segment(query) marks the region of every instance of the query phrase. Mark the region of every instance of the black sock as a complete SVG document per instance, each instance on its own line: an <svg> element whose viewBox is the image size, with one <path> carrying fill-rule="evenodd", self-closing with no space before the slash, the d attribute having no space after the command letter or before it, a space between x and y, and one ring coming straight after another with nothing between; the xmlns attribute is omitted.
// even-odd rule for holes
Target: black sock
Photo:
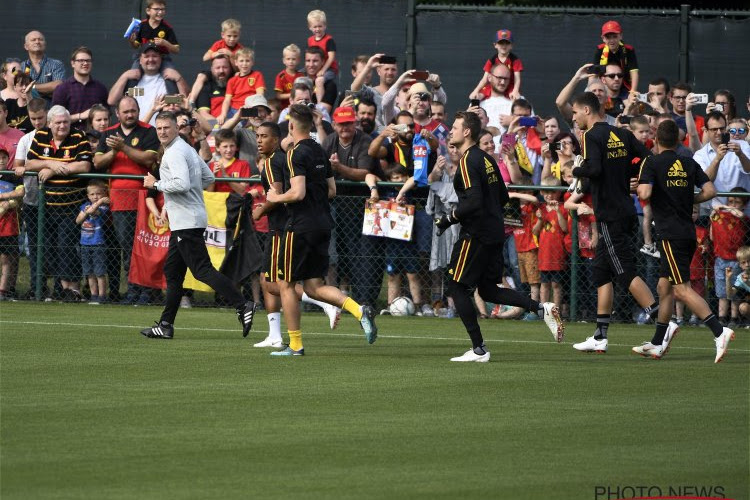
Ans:
<svg viewBox="0 0 750 500"><path fill-rule="evenodd" d="M660 345L663 343L666 332L668 327L668 323L661 323L657 321L656 325L656 329L653 337L651 343L656 346Z"/></svg>
<svg viewBox="0 0 750 500"><path fill-rule="evenodd" d="M644 312L653 320L655 320L658 315L659 305L656 301L654 303L644 309Z"/></svg>
<svg viewBox="0 0 750 500"><path fill-rule="evenodd" d="M540 302L537 303L536 311L537 315L541 318L545 317L544 316L544 307L542 303ZM532 307L534 306L533 305L534 301L532 301ZM533 308L531 309L533 311L534 310Z"/></svg>
<svg viewBox="0 0 750 500"><path fill-rule="evenodd" d="M594 337L597 340L607 339L607 331L609 326L610 320L610 314L597 314L596 331Z"/></svg>
<svg viewBox="0 0 750 500"><path fill-rule="evenodd" d="M473 348L473 352L478 355L483 355L487 353L486 347L484 343L480 344L482 345Z"/></svg>
<svg viewBox="0 0 750 500"><path fill-rule="evenodd" d="M723 328L718 318L712 313L701 321L709 328L710 328L714 336L714 337L718 338L723 332Z"/></svg>

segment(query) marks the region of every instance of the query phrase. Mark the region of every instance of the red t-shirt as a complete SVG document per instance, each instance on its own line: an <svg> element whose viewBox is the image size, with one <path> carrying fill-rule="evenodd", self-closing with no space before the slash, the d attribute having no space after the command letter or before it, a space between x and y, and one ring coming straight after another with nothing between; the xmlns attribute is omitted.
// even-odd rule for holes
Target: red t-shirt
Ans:
<svg viewBox="0 0 750 500"><path fill-rule="evenodd" d="M539 236L539 247L538 262L540 271L560 271L566 269L567 265L567 254L564 243L564 234L559 224L557 212L564 210L558 207L558 211L548 211L545 204L540 205L543 223L541 232Z"/></svg>
<svg viewBox="0 0 750 500"><path fill-rule="evenodd" d="M227 84L226 95L232 95L231 103L231 107L235 109L241 108L244 104L247 97L257 94L259 89L265 89L266 87L263 75L258 71L252 71L247 75L242 76L238 74L230 78Z"/></svg>
<svg viewBox="0 0 750 500"><path fill-rule="evenodd" d="M515 84L515 78L514 73L523 71L523 65L521 59L511 52L508 56L505 61L500 61L497 54L495 54L485 62L483 69L486 73L490 73L492 67L499 63L504 64L510 71L510 79L504 96L509 96L513 89ZM483 87L481 91L485 96L485 98L489 98L491 95L491 87L489 83Z"/></svg>
<svg viewBox="0 0 750 500"><path fill-rule="evenodd" d="M250 177L251 173L250 164L246 161L237 159L233 159L231 163L224 169L227 175L226 177L245 178ZM217 182L214 186L214 192L234 192L230 183L224 182ZM219 162L211 162L210 167L216 178L220 178L225 177L221 171ZM247 191L249 191L249 186Z"/></svg>
<svg viewBox="0 0 750 500"><path fill-rule="evenodd" d="M696 240L697 246L691 261L690 268L690 280L701 280L708 275L709 270L713 270L711 251L711 242L709 236L709 228L703 227L696 227Z"/></svg>
<svg viewBox="0 0 750 500"><path fill-rule="evenodd" d="M736 260L736 252L743 244L745 238L747 217L739 218L726 211L717 211L711 217L711 227L713 238L713 250L716 257L727 260Z"/></svg>
<svg viewBox="0 0 750 500"><path fill-rule="evenodd" d="M534 203L525 203L520 206L522 227L518 227L513 230L516 248L516 252L526 252L538 249L538 244L536 238L532 233L532 229L537 219L535 213L538 206Z"/></svg>
<svg viewBox="0 0 750 500"><path fill-rule="evenodd" d="M0 237L17 236L19 233L19 212L17 208L13 209L8 209L0 218ZM22 185L22 181L20 179L13 177L0 177L0 193L12 192L17 186ZM22 200L17 197L16 202L20 205ZM6 170L1 165L0 170Z"/></svg>
<svg viewBox="0 0 750 500"><path fill-rule="evenodd" d="M578 246L580 256L586 258L593 258L595 254L595 249L591 248L594 228L596 220L594 214L578 215ZM564 237L566 251L572 255L572 230L573 218L568 214L568 232ZM593 206L590 194L585 194L581 201L589 206ZM566 201L571 195L571 193L566 192L563 197Z"/></svg>
<svg viewBox="0 0 750 500"><path fill-rule="evenodd" d="M326 59L323 61L327 60L329 52L336 52L336 44L331 35L327 34L319 40L315 40L315 36L310 36L307 41L307 47L313 47L315 46L320 48L324 51L326 55ZM329 69L335 72L334 73L338 74L338 70L339 66L335 58Z"/></svg>
<svg viewBox="0 0 750 500"><path fill-rule="evenodd" d="M294 81L296 78L305 76L305 73L298 71L293 75L289 75L285 69L276 75L274 86L274 90L279 93L290 93L293 86ZM289 106L289 99L279 100L279 109L283 109Z"/></svg>
<svg viewBox="0 0 750 500"><path fill-rule="evenodd" d="M233 54L240 49L243 48L242 44L236 43L234 47L229 47L223 39L221 39L213 43L209 50L216 52L221 49L227 49Z"/></svg>

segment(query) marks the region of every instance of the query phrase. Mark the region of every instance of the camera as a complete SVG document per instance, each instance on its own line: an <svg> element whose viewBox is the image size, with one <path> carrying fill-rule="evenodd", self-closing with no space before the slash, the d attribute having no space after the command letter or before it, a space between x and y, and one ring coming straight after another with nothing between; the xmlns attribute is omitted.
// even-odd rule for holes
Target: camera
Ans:
<svg viewBox="0 0 750 500"><path fill-rule="evenodd" d="M312 102L309 102L305 105L307 105L307 107L314 111L316 110L316 104Z"/></svg>
<svg viewBox="0 0 750 500"><path fill-rule="evenodd" d="M724 110L724 108L723 104L717 103L714 106L714 110L721 112L725 111Z"/></svg>
<svg viewBox="0 0 750 500"><path fill-rule="evenodd" d="M127 90L126 94L131 97L140 97L144 96L144 88L140 87L132 87L128 89Z"/></svg>
<svg viewBox="0 0 750 500"><path fill-rule="evenodd" d="M197 119L193 118L190 118L187 123L190 128L193 128L197 123Z"/></svg>
<svg viewBox="0 0 750 500"><path fill-rule="evenodd" d="M708 102L708 94L694 94L695 100L696 98L695 104L707 104Z"/></svg>
<svg viewBox="0 0 750 500"><path fill-rule="evenodd" d="M552 149L555 151L562 151L563 147L562 143L560 142L555 142Z"/></svg>
<svg viewBox="0 0 750 500"><path fill-rule="evenodd" d="M394 130L395 130L399 133L407 133L409 129L409 126L406 124L398 124L394 126Z"/></svg>
<svg viewBox="0 0 750 500"><path fill-rule="evenodd" d="M412 78L416 80L425 81L427 80L430 74L429 71L425 70L413 70L411 77Z"/></svg>

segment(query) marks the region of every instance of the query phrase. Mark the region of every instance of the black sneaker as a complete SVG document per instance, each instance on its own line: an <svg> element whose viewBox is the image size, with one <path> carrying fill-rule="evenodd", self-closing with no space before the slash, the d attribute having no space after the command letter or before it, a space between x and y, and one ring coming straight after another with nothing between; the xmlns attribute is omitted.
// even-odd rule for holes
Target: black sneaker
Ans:
<svg viewBox="0 0 750 500"><path fill-rule="evenodd" d="M237 310L237 316L239 321L243 327L243 337L247 337L252 327L255 312L257 307L256 303L252 301L247 301L243 307Z"/></svg>
<svg viewBox="0 0 750 500"><path fill-rule="evenodd" d="M141 334L148 338L172 339L174 334L174 330L173 325L163 321L161 322L155 322L155 326L141 330Z"/></svg>

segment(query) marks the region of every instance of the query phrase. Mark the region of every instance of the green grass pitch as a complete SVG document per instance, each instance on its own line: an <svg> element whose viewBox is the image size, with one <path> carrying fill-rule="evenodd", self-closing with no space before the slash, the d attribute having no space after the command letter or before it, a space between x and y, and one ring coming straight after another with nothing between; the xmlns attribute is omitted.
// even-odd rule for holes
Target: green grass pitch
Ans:
<svg viewBox="0 0 750 500"><path fill-rule="evenodd" d="M487 364L449 363L470 346L459 319L378 317L379 340L368 346L356 320L344 314L337 330L330 332L324 315L310 312L303 316L305 358L271 358L266 350L251 348L268 331L264 312L258 315L251 337L244 339L233 311L210 309L180 310L174 341L149 340L138 333L158 318L160 308L4 302L0 306L0 495L3 499L330 498L411 498L602 499L599 488L658 487L662 495L710 487L727 498L748 499L750 331L740 329L724 361L715 366L712 337L706 328L683 328L667 358L657 362L630 354L630 348L650 338L653 328L615 324L610 330L610 352L603 355L577 353L570 345L590 335L593 325L569 324L565 342L558 346L541 322L483 320L481 324L493 359Z"/></svg>

